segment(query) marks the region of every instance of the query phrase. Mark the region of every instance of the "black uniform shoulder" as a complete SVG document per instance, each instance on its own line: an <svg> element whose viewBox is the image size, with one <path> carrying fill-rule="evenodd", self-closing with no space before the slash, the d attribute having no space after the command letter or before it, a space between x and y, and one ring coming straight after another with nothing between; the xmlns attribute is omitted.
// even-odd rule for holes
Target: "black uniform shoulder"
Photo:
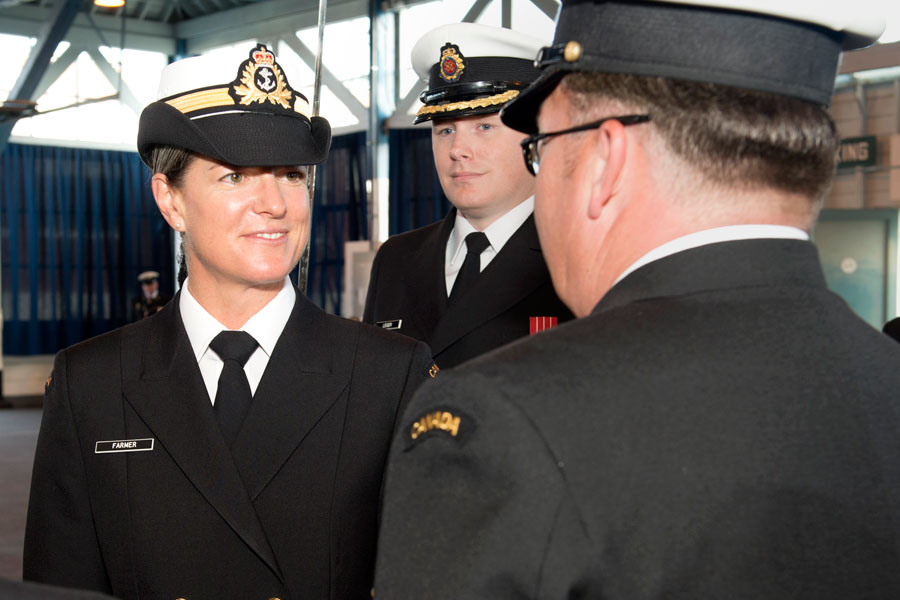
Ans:
<svg viewBox="0 0 900 600"><path fill-rule="evenodd" d="M394 381L388 387L404 382L414 373L423 378L433 378L439 370L432 359L430 350L425 343L406 336L358 321L326 313L324 323L327 328L333 351L337 350L351 364L356 377L371 378L369 382L375 389L383 389L385 385L382 380Z"/></svg>
<svg viewBox="0 0 900 600"><path fill-rule="evenodd" d="M391 236L380 247L377 254L383 256L393 256L405 254L411 252L415 252L420 249L436 236L443 221L438 221L429 225L407 232Z"/></svg>
<svg viewBox="0 0 900 600"><path fill-rule="evenodd" d="M346 341L355 340L361 349L366 349L395 355L405 353L412 353L422 343L410 337L383 329L363 322L325 313L327 324L334 332L338 339Z"/></svg>
<svg viewBox="0 0 900 600"><path fill-rule="evenodd" d="M143 337L150 328L150 322L155 316L147 319L126 325L80 342L62 350L70 364L74 361L85 361L92 362L100 360L117 358L124 340Z"/></svg>

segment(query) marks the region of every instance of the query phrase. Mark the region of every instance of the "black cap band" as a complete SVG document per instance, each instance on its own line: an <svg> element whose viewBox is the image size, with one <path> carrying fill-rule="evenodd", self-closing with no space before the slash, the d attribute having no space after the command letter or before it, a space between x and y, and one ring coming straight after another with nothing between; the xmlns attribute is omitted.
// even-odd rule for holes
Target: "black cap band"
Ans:
<svg viewBox="0 0 900 600"><path fill-rule="evenodd" d="M565 73L579 71L634 74L713 83L780 94L823 105L829 104L844 34L817 25L760 14L699 6L658 2L599 2L592 0L568 0L563 3L557 25L553 48L541 52L543 73L533 87L519 95L504 111L504 123L525 132L535 132L534 119L539 106Z"/></svg>

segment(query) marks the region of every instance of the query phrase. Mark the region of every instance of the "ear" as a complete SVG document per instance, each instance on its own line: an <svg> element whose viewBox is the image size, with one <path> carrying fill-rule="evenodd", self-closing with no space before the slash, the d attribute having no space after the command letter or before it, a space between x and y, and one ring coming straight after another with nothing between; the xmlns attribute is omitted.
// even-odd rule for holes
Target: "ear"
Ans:
<svg viewBox="0 0 900 600"><path fill-rule="evenodd" d="M617 121L612 120L605 123L593 133L595 140L593 151L595 152L594 169L592 176L592 191L588 210L590 219L597 219L618 188L625 164L628 139L623 125Z"/></svg>
<svg viewBox="0 0 900 600"><path fill-rule="evenodd" d="M159 210L169 225L174 229L179 231L183 230L185 221L181 199L181 195L175 187L171 185L166 175L160 173L156 173L152 176L151 183L152 192L156 203Z"/></svg>

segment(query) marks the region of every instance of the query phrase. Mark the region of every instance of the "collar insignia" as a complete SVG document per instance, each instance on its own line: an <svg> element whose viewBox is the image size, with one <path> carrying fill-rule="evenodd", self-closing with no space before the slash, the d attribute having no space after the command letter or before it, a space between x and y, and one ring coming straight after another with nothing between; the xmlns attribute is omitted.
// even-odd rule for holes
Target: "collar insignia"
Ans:
<svg viewBox="0 0 900 600"><path fill-rule="evenodd" d="M441 48L440 67L440 76L445 82L452 83L457 81L461 76L465 68L464 58L456 45L448 43Z"/></svg>
<svg viewBox="0 0 900 600"><path fill-rule="evenodd" d="M292 103L294 91L290 86L282 70L275 60L275 56L263 44L259 44L255 49L250 52L250 58L242 63L238 71L238 78L231 86L233 94L241 105L250 105L255 102L261 104L266 102L278 105L289 110L293 108Z"/></svg>

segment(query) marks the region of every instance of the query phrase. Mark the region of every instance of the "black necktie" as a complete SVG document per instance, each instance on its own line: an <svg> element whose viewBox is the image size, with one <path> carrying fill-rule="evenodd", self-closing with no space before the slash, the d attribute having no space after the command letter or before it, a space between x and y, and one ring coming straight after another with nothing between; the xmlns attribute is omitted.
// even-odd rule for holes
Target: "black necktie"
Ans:
<svg viewBox="0 0 900 600"><path fill-rule="evenodd" d="M449 303L452 304L462 297L469 288L473 285L480 273L480 258L481 254L490 244L486 235L482 232L473 232L466 236L465 241L467 248L467 253L461 268L454 283L449 299Z"/></svg>
<svg viewBox="0 0 900 600"><path fill-rule="evenodd" d="M214 407L222 432L230 448L237 435L248 411L252 398L250 386L243 367L258 345L255 339L244 331L222 331L210 342L210 347L223 361L223 367L219 378Z"/></svg>

